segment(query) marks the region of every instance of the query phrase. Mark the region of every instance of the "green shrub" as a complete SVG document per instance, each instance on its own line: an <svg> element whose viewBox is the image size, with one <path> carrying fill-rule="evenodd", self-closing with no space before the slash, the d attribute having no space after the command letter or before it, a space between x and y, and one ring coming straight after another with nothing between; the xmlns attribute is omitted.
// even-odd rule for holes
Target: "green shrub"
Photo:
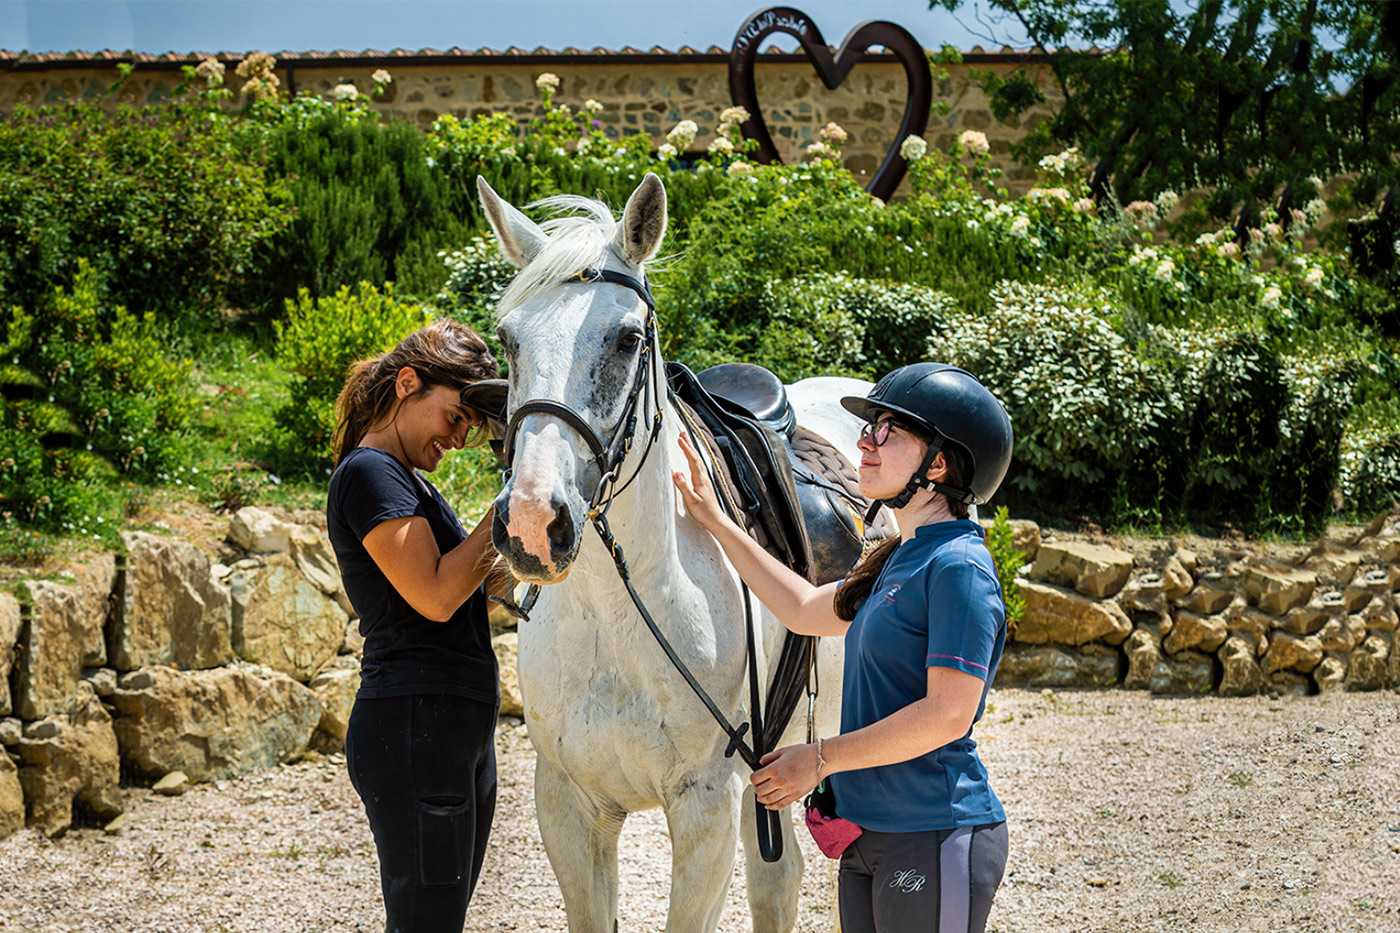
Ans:
<svg viewBox="0 0 1400 933"><path fill-rule="evenodd" d="M429 314L418 304L399 300L391 283L381 290L367 282L360 282L357 292L344 285L330 297L314 298L303 288L295 300L286 301L287 321L275 323L279 363L293 375L287 403L277 411L272 456L282 474L317 474L331 465L330 443L335 427L334 404L352 363L391 350L403 337L427 323Z"/></svg>
<svg viewBox="0 0 1400 933"><path fill-rule="evenodd" d="M494 237L473 236L466 246L440 255L447 268L447 280L435 300L439 308L466 323L489 341L494 341L496 305L518 270L502 256Z"/></svg>
<svg viewBox="0 0 1400 933"><path fill-rule="evenodd" d="M77 530L77 523L91 521L117 502L110 481L117 476L151 482L181 464L185 449L184 431L194 410L194 391L190 382L191 360L168 357L167 342L153 312L138 316L101 298L97 271L80 258L71 292L58 287L32 314L15 305L4 314L3 358L9 361L0 374L6 393L0 425L0 448L9 451L0 470L0 494L7 510L24 522L52 530Z"/></svg>
<svg viewBox="0 0 1400 933"><path fill-rule="evenodd" d="M1013 632L1026 611L1026 605L1017 585L1016 577L1025 560L1025 553L1014 547L1014 533L1011 528L1008 509L1004 505L996 510L994 519L986 533L986 545L992 556L1002 590L1008 626Z"/></svg>
<svg viewBox="0 0 1400 933"><path fill-rule="evenodd" d="M139 111L125 106L108 115L97 100L37 110L18 107L0 122L0 305L34 306L58 286L72 282L83 259L102 277L112 306L121 305L159 313L168 324L187 331L203 329L235 283L251 272L255 248L287 222L288 205L283 187L274 179L264 179L256 154L239 146L233 118L202 105L184 102Z"/></svg>
<svg viewBox="0 0 1400 933"><path fill-rule="evenodd" d="M1400 399L1391 399L1357 412L1343 439L1341 457L1341 473L1339 485L1343 500L1350 510L1363 515L1394 508L1400 501Z"/></svg>

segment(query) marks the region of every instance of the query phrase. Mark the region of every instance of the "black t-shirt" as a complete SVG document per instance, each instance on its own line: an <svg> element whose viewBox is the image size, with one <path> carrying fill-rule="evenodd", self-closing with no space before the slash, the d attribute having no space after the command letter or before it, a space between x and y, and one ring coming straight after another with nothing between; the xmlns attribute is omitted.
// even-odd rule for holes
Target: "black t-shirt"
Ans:
<svg viewBox="0 0 1400 933"><path fill-rule="evenodd" d="M449 505L431 484L387 452L362 446L351 451L336 469L329 486L327 512L329 537L336 553L348 597L360 616L359 629L365 640L358 697L368 699L423 694L450 694L494 704L498 702L498 669L491 645L484 588L480 588L445 622L435 622L421 615L397 592L362 544L364 536L385 520L416 515L427 519L440 552L445 554L464 540L467 533Z"/></svg>

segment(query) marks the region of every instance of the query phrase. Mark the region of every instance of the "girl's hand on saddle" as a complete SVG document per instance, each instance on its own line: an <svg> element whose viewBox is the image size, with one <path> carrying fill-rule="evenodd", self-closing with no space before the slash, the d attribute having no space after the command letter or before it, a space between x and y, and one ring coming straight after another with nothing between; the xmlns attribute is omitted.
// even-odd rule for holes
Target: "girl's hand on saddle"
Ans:
<svg viewBox="0 0 1400 933"><path fill-rule="evenodd" d="M715 533L726 520L707 469L686 433L682 432L679 437L679 445L688 462L690 477L681 471L673 472L672 478L687 511L708 530Z"/></svg>
<svg viewBox="0 0 1400 933"><path fill-rule="evenodd" d="M754 785L758 801L770 810L780 809L802 799L819 784L817 749L815 743L789 746L767 753L760 760L761 768L751 775L750 780Z"/></svg>

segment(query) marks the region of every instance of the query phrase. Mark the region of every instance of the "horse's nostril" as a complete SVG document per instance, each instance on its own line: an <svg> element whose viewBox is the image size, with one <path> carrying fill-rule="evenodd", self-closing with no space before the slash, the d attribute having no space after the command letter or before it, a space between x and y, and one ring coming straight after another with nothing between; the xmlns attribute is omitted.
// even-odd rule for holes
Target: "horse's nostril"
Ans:
<svg viewBox="0 0 1400 933"><path fill-rule="evenodd" d="M573 548L575 533L575 526L569 510L565 508L559 508L556 512L556 516L548 525L546 531L552 550L556 552L567 552Z"/></svg>

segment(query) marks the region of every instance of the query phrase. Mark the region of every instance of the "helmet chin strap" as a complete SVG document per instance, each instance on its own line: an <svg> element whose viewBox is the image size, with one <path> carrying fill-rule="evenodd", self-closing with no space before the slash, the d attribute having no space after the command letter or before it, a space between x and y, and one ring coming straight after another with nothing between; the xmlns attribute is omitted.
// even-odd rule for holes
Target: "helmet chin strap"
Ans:
<svg viewBox="0 0 1400 933"><path fill-rule="evenodd" d="M943 494L953 500L970 503L974 497L970 491L959 489L937 481L925 478L937 455L942 450L943 438L939 437L930 443L928 451L922 462L905 487L898 495L892 498L874 500L865 516L865 524L870 525L874 520L881 506L887 506L893 510L897 510L907 505L918 491L925 489Z"/></svg>

